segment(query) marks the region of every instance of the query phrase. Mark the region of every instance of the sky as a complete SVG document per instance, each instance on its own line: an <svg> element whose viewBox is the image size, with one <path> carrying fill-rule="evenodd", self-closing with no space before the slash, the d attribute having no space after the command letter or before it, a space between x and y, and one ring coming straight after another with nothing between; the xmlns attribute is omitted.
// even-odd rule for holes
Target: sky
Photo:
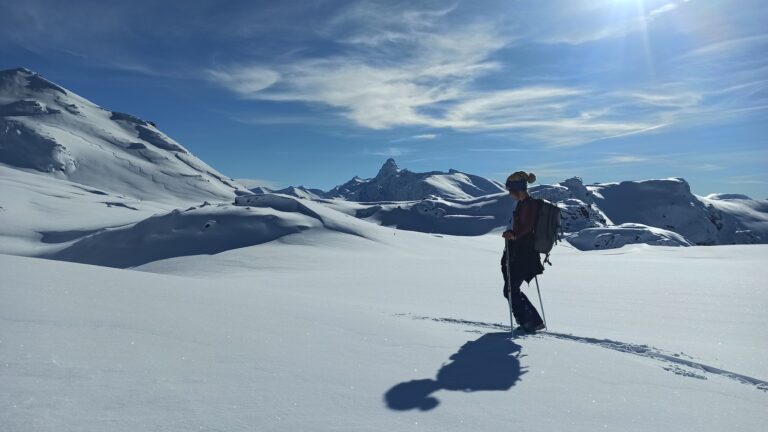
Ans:
<svg viewBox="0 0 768 432"><path fill-rule="evenodd" d="M696 194L741 193L768 199L768 3L763 0L633 0L311 1L136 0L131 2L27 0L0 3L0 69L24 66L108 109L125 112L156 122L160 128L213 167L231 177L252 179L271 188L298 185L327 189L354 176L373 177L389 156L411 171L458 170L502 181L518 169L533 172L546 184L579 175L588 183L673 177L685 177Z"/></svg>

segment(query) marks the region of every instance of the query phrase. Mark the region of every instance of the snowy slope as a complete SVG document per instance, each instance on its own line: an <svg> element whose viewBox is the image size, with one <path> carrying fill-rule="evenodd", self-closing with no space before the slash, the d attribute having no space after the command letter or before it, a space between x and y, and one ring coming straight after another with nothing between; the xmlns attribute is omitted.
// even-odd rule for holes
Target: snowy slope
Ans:
<svg viewBox="0 0 768 432"><path fill-rule="evenodd" d="M204 200L231 200L242 187L204 163L159 130L152 123L130 115L106 110L26 69L0 70L0 164L92 187L115 194L121 194L143 200L170 202L200 202Z"/></svg>
<svg viewBox="0 0 768 432"><path fill-rule="evenodd" d="M495 194L472 199L458 200L444 198L433 198L414 201L401 201L370 203L359 203L340 200L321 200L320 203L337 211L357 217L373 223L404 230L428 233L458 235L482 235L507 224L516 204L504 194Z"/></svg>
<svg viewBox="0 0 768 432"><path fill-rule="evenodd" d="M365 202L394 201L410 201L428 198L467 199L503 192L504 188L499 184L479 176L463 173L452 169L447 173L437 171L424 173L417 173L404 169L400 169L394 160L390 158L383 165L376 177L369 179L355 177L347 183L338 186L326 193L327 198L341 198L352 201Z"/></svg>
<svg viewBox="0 0 768 432"><path fill-rule="evenodd" d="M720 223L728 223L734 226L735 231L734 240L737 243L764 243L768 242L768 200L755 200L743 195L711 195L705 198L703 197L698 197L707 207L727 216L720 218Z"/></svg>
<svg viewBox="0 0 768 432"><path fill-rule="evenodd" d="M626 247L619 252L583 252L557 247L557 263L540 278L551 333L510 338L503 324L508 318L497 267L501 244L497 236L443 238L401 231L379 241L313 229L265 244L208 256L179 257L142 266L147 273L0 255L0 317L4 318L0 331L0 425L11 431L262 430L330 430L411 431L519 430L724 431L760 431L765 424L768 395L765 341L768 318L764 246L668 248Z"/></svg>
<svg viewBox="0 0 768 432"><path fill-rule="evenodd" d="M60 250L39 256L47 258L121 268L132 267L163 259L181 256L221 253L228 250L267 243L287 235L301 233L308 230L331 231L375 240L390 231L317 204L284 195L252 195L237 197L237 205L223 204L193 206L184 210L175 209L169 212L152 216L137 223L120 227L101 230L77 241Z"/></svg>
<svg viewBox="0 0 768 432"><path fill-rule="evenodd" d="M134 223L158 213L163 213L173 210L174 206L169 204L140 200L123 195L114 194L95 187L54 178L0 165L0 253L36 256L60 250L78 239L105 229Z"/></svg>

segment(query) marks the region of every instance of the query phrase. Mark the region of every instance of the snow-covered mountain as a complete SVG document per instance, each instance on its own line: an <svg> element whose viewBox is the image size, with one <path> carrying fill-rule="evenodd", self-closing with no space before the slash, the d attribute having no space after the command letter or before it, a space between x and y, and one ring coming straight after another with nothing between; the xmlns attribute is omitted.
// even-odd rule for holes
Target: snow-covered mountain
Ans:
<svg viewBox="0 0 768 432"><path fill-rule="evenodd" d="M600 184L588 186L589 191L593 194L595 202L612 224L638 223L675 232L683 236L690 242L700 245L747 244L768 242L768 203L761 203L746 199L731 201L715 200L694 195L686 181L680 178Z"/></svg>
<svg viewBox="0 0 768 432"><path fill-rule="evenodd" d="M581 249L600 249L621 247L626 244L643 243L658 245L692 245L752 244L768 242L768 201L756 201L743 196L718 196L702 197L691 194L689 183L679 178L585 185L581 178L573 177L556 184L534 186L529 190L532 196L556 203L561 208L563 231L571 244ZM505 193L496 193L468 199L456 199L432 196L416 195L417 199L370 202L358 202L341 199L323 199L305 189L285 190L288 195L318 201L341 212L379 224L405 230L454 235L481 235L507 225L516 203ZM361 188L370 185L371 181L356 179ZM391 159L384 167L395 167Z"/></svg>
<svg viewBox="0 0 768 432"><path fill-rule="evenodd" d="M334 188L324 195L328 198L342 198L350 201L363 202L398 201L409 201L430 198L467 199L503 192L504 188L498 183L479 176L464 173L451 169L447 173L438 171L422 173L417 173L398 167L394 159L390 158L384 164L374 178L366 179L355 177L349 181Z"/></svg>
<svg viewBox="0 0 768 432"><path fill-rule="evenodd" d="M156 202L200 202L206 200L231 200L239 193L245 193L244 188L198 159L181 145L160 131L153 123L128 114L106 110L26 69L0 70L0 164L93 187L108 192Z"/></svg>
<svg viewBox="0 0 768 432"><path fill-rule="evenodd" d="M319 189L310 189L303 186L299 186L297 187L291 186L281 189L272 189L264 186L260 186L249 190L255 194L277 194L293 196L293 197L305 199L313 199L315 200L327 198L327 193Z"/></svg>
<svg viewBox="0 0 768 432"><path fill-rule="evenodd" d="M480 235L506 227L515 204L498 182L455 170L418 173L399 168L393 159L388 159L374 178L355 178L326 192L301 186L275 190L264 187L250 191L205 164L157 129L153 123L125 114L106 110L26 69L0 71L0 185L4 188L0 205L0 234L5 240L0 251L49 256L82 262L109 261L107 252L94 259L92 252L110 244L145 238L159 241L167 227L184 232L191 229L197 239L212 221L219 224L216 232L232 232L226 239L207 239L208 247L193 249L200 253L212 253L241 245L259 244L313 226L346 232L341 226L353 224L349 216L388 227L436 234ZM576 176L559 183L531 187L531 195L557 203L562 208L563 230L572 244L581 249L603 249L634 243L689 245L768 243L768 202L734 194L694 195L686 181L679 178L586 185ZM332 227L299 210L306 205L331 211L323 220L339 220ZM155 252L163 256L178 254L191 243L182 241L183 246L157 243ZM79 209L88 208L93 216L79 226ZM215 205L194 211L182 210L207 200ZM261 208L255 213L234 208L230 205ZM52 211L60 216L54 221L47 220ZM32 200L37 206L24 205Z"/></svg>

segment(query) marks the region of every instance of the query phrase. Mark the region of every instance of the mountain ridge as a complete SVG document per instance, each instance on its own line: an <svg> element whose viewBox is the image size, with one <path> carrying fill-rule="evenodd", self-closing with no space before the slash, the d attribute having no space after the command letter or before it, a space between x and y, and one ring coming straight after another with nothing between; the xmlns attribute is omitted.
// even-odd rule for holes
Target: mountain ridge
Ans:
<svg viewBox="0 0 768 432"><path fill-rule="evenodd" d="M203 162L157 128L155 124L133 115L105 109L25 68L0 71L0 163L16 168L146 200L161 201L199 202L205 200L231 200L246 189Z"/></svg>

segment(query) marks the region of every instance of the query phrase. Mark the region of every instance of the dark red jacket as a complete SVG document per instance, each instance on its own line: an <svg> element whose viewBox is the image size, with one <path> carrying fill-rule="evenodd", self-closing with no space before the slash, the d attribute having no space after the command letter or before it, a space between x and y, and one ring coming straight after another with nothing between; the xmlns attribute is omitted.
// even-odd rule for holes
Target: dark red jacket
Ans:
<svg viewBox="0 0 768 432"><path fill-rule="evenodd" d="M515 235L515 240L508 240L506 243L506 252L509 256L509 266L508 273L512 280L520 279L530 282L536 275L541 274L544 270L540 260L540 256L534 247L534 236L532 235L538 210L538 204L534 199L529 196L518 203L513 214L513 225L512 234Z"/></svg>
<svg viewBox="0 0 768 432"><path fill-rule="evenodd" d="M529 196L518 203L513 213L513 225L512 234L518 239L519 239L533 231L538 210L538 206L534 199Z"/></svg>

